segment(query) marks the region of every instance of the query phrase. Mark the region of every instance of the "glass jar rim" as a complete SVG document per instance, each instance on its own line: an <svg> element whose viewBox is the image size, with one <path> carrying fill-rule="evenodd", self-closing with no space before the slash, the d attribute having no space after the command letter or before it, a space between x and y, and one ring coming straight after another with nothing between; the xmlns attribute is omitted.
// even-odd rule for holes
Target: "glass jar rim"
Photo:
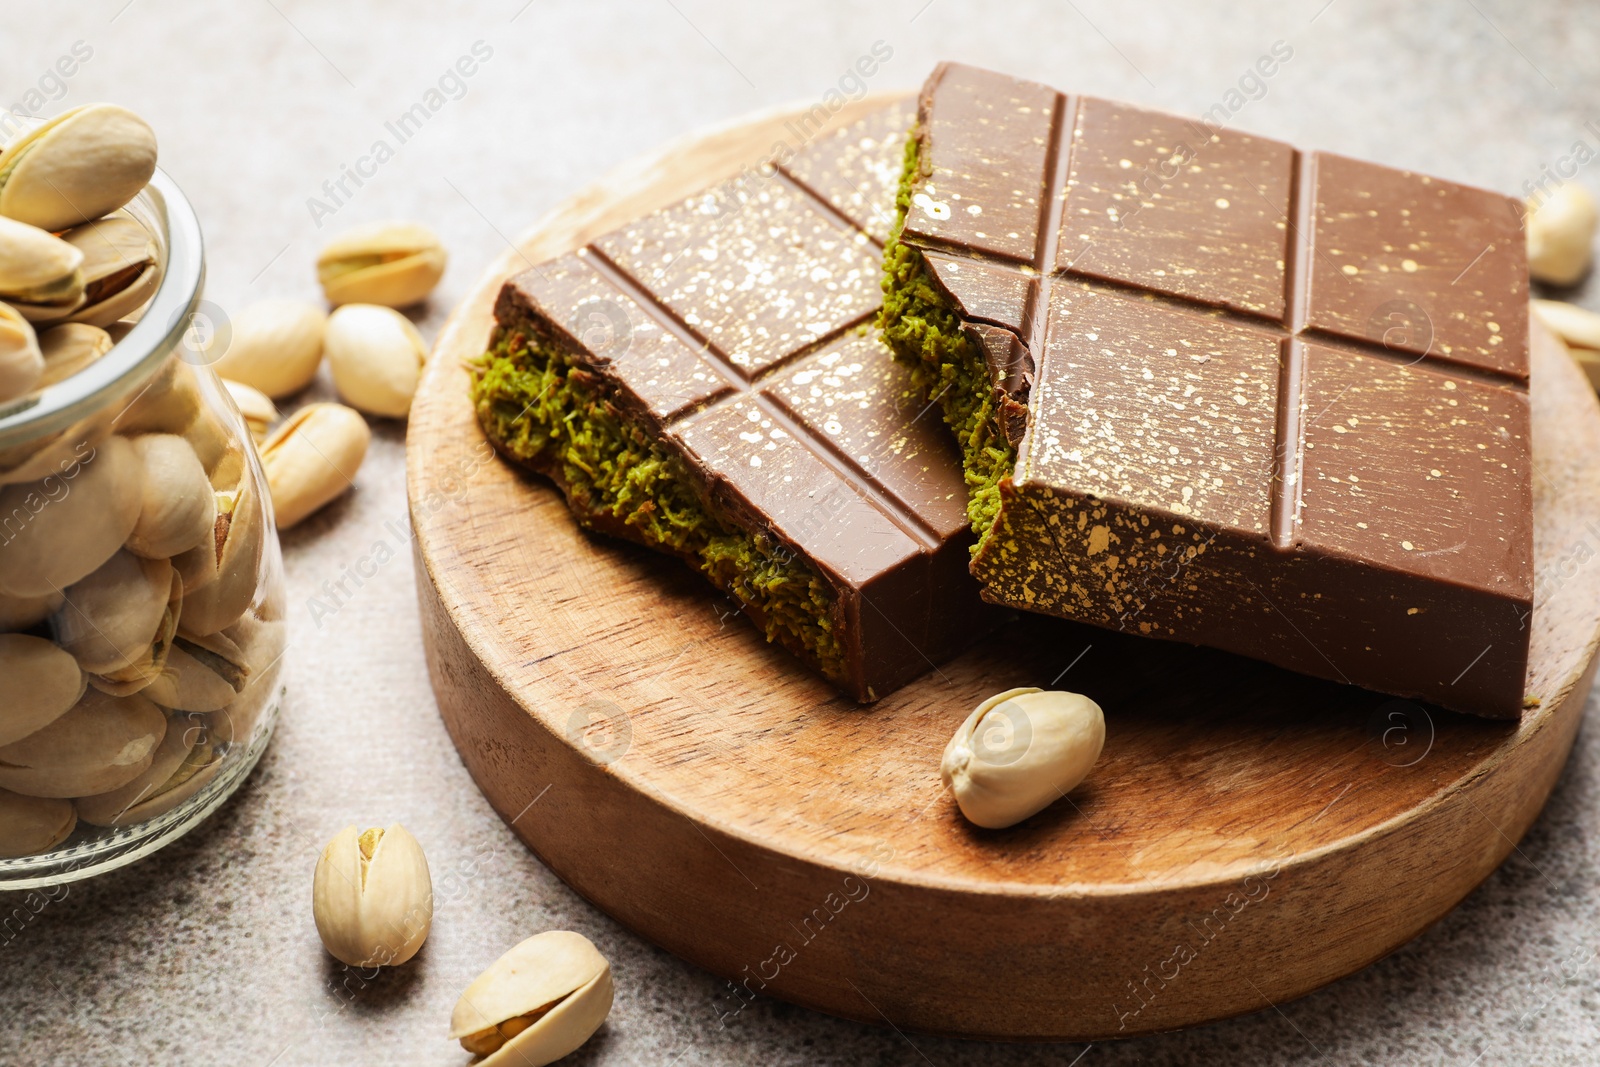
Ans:
<svg viewBox="0 0 1600 1067"><path fill-rule="evenodd" d="M0 409L0 449L21 444L61 430L76 423L148 379L182 340L200 299L205 274L202 232L194 209L172 178L158 168L139 197L145 198L163 233L165 264L160 286L134 327L105 356L79 372Z"/></svg>

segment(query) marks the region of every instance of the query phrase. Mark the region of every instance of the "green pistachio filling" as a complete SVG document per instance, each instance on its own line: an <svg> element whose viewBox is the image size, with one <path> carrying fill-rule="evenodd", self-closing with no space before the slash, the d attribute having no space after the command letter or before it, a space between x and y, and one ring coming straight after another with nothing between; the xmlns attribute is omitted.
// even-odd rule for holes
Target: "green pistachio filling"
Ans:
<svg viewBox="0 0 1600 1067"><path fill-rule="evenodd" d="M969 494L967 513L977 539L972 551L975 556L987 541L1000 505L999 483L1013 472L1016 456L999 423L997 401L982 348L962 330L959 316L927 272L921 253L899 241L919 167L919 140L914 130L905 149L904 165L896 197L897 219L885 248L884 304L878 321L885 340L899 359L910 365L915 382L927 399L939 402L945 422L955 434L962 450L965 479Z"/></svg>
<svg viewBox="0 0 1600 1067"><path fill-rule="evenodd" d="M644 545L682 557L754 614L769 641L778 642L835 680L844 678L845 658L833 626L834 590L814 569L766 532L750 532L708 508L695 490L684 461L660 445L654 437L605 398L597 378L549 340L498 327L489 350L473 364L471 394L481 426L500 450L520 463L555 475L581 525L615 533L619 523Z"/></svg>

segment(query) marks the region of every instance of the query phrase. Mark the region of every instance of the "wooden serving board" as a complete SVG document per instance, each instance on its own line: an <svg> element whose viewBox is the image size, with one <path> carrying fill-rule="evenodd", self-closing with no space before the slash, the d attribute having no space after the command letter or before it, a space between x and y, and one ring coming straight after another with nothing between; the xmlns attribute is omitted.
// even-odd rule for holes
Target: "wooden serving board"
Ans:
<svg viewBox="0 0 1600 1067"><path fill-rule="evenodd" d="M1547 333L1535 338L1533 376L1537 586L1529 690L1541 699L1517 724L1479 720L1303 677L1228 655L1027 617L875 706L857 707L764 640L694 573L645 551L583 535L552 488L494 458L475 424L461 360L482 350L502 279L764 159L792 114L770 113L678 143L623 170L561 207L490 268L440 336L410 417L408 475L428 661L442 714L469 772L516 833L576 890L638 934L730 980L725 999L704 1009L727 1022L754 995L772 995L842 1016L949 1034L1010 1038L1095 1039L1192 1025L1294 998L1380 958L1436 921L1498 865L1538 814L1569 752L1592 678L1600 626L1600 409L1583 375ZM1010 831L981 831L964 822L939 779L941 748L972 707L995 691L1026 684L1085 691L1107 710L1104 757L1072 796ZM867 99L836 115L836 128L883 101Z"/></svg>

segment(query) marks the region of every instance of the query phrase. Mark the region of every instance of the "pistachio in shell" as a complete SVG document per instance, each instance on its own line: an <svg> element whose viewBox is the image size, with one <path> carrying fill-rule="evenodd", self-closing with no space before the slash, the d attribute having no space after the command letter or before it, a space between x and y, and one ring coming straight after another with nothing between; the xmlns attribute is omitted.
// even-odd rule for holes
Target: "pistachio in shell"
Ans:
<svg viewBox="0 0 1600 1067"><path fill-rule="evenodd" d="M28 394L39 385L45 373L46 362L34 329L28 320L8 304L0 303L0 404Z"/></svg>
<svg viewBox="0 0 1600 1067"><path fill-rule="evenodd" d="M4 695L0 697L0 744L8 744L21 739L48 725L72 708L84 694L87 682L75 659L52 642L34 636L4 633L0 638L0 679L4 679Z"/></svg>
<svg viewBox="0 0 1600 1067"><path fill-rule="evenodd" d="M180 633L175 636L162 672L145 691L145 695L165 708L187 712L216 712L231 704L248 685L252 671L248 655L225 631L202 637L193 637Z"/></svg>
<svg viewBox="0 0 1600 1067"><path fill-rule="evenodd" d="M223 378L222 383L244 420L253 441L258 445L263 442L280 416L271 398L254 387Z"/></svg>
<svg viewBox="0 0 1600 1067"><path fill-rule="evenodd" d="M143 189L154 173L157 159L157 141L149 125L135 113L114 104L94 103L73 108L13 140L0 154L0 214L53 232L86 223L123 207Z"/></svg>
<svg viewBox="0 0 1600 1067"><path fill-rule="evenodd" d="M281 530L292 527L351 488L365 456L372 432L358 412L339 404L317 403L301 408L282 423L260 448L260 456L270 489L277 523Z"/></svg>
<svg viewBox="0 0 1600 1067"><path fill-rule="evenodd" d="M38 383L39 388L50 386L71 377L96 362L112 349L113 343L111 336L102 328L84 323L69 322L50 327L39 334L38 341L44 363L44 372Z"/></svg>
<svg viewBox="0 0 1600 1067"><path fill-rule="evenodd" d="M142 501L142 464L129 441L110 435L93 448L91 456L37 482L9 486L0 492L0 522L9 538L0 554L0 592L15 596L39 596L59 591L94 572L120 548L137 523Z"/></svg>
<svg viewBox="0 0 1600 1067"><path fill-rule="evenodd" d="M221 761L204 730L189 723L187 717L176 716L169 719L165 734L147 769L131 781L117 789L90 797L79 798L76 803L79 816L87 824L106 827L126 826L166 813L193 795L215 775Z"/></svg>
<svg viewBox="0 0 1600 1067"><path fill-rule="evenodd" d="M452 1014L450 1036L470 1052L487 1057L477 1067L543 1066L575 1051L602 1025L613 1003L614 990L609 963L586 937L569 931L551 931L530 937L504 954L465 989Z"/></svg>
<svg viewBox="0 0 1600 1067"><path fill-rule="evenodd" d="M264 300L247 305L233 318L227 347L212 363L212 369L222 378L251 386L273 399L281 399L305 389L316 376L322 358L324 333L327 317L321 309L305 301L291 300Z"/></svg>
<svg viewBox="0 0 1600 1067"><path fill-rule="evenodd" d="M167 559L143 559L123 549L99 569L66 590L66 601L55 617L57 637L62 647L74 656L96 686L121 695L145 687L159 674L175 633L182 586L176 571Z"/></svg>
<svg viewBox="0 0 1600 1067"><path fill-rule="evenodd" d="M71 835L77 824L77 816L73 803L68 799L32 797L0 789L0 858L18 858L50 851Z"/></svg>
<svg viewBox="0 0 1600 1067"><path fill-rule="evenodd" d="M133 438L132 443L144 467L143 494L140 516L127 542L127 548L137 555L152 559L169 559L202 543L213 535L216 516L215 493L194 450L184 438L169 434L148 434Z"/></svg>
<svg viewBox="0 0 1600 1067"><path fill-rule="evenodd" d="M355 303L380 305L396 308L418 303L427 297L443 275L448 256L434 231L415 222L389 221L358 226L333 237L321 252L316 265L319 281L329 302L336 306Z"/></svg>
<svg viewBox="0 0 1600 1067"><path fill-rule="evenodd" d="M324 346L335 387L343 400L360 411L383 417L402 418L407 415L427 356L427 347L417 329L407 318L391 308L370 304L347 304L335 310L328 320Z"/></svg>
<svg viewBox="0 0 1600 1067"><path fill-rule="evenodd" d="M141 223L125 212L119 213L76 227L65 234L64 239L83 253L82 273L85 293L81 305L70 313L70 321L106 327L143 306L154 294L159 284L160 270L157 248L151 234Z"/></svg>
<svg viewBox="0 0 1600 1067"><path fill-rule="evenodd" d="M83 253L68 242L40 228L0 216L0 300L13 305L22 316L30 321L68 314L82 304L84 298Z"/></svg>
<svg viewBox="0 0 1600 1067"><path fill-rule="evenodd" d="M131 436L143 433L161 433L184 434L196 420L203 409L198 381L193 367L177 357L171 357L142 390L118 415L115 425L117 432Z"/></svg>
<svg viewBox="0 0 1600 1067"><path fill-rule="evenodd" d="M216 492L217 516L213 538L173 560L185 584L186 592L181 611L181 622L186 634L201 637L218 632L238 621L254 600L265 543L263 510L253 478L245 476L234 489Z"/></svg>
<svg viewBox="0 0 1600 1067"><path fill-rule="evenodd" d="M139 694L119 698L90 688L73 708L27 738L0 747L0 788L34 797L71 797L97 795L121 787L142 773L151 763L153 755L166 730L166 717L155 704Z"/></svg>

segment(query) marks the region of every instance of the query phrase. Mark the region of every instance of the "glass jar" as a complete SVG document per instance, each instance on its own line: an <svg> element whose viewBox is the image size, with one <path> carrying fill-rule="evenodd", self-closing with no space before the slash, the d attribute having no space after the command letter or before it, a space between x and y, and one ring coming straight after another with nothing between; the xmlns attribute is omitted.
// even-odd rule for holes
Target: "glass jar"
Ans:
<svg viewBox="0 0 1600 1067"><path fill-rule="evenodd" d="M96 360L24 397L0 405L0 889L20 889L76 880L126 864L177 838L213 811L241 785L271 737L281 695L281 659L286 643L282 564L266 484L249 432L230 396L209 368L195 333L204 272L202 238L193 210L171 180L160 172L125 211L149 232L155 247L161 280L148 304L107 328L115 343Z"/></svg>

